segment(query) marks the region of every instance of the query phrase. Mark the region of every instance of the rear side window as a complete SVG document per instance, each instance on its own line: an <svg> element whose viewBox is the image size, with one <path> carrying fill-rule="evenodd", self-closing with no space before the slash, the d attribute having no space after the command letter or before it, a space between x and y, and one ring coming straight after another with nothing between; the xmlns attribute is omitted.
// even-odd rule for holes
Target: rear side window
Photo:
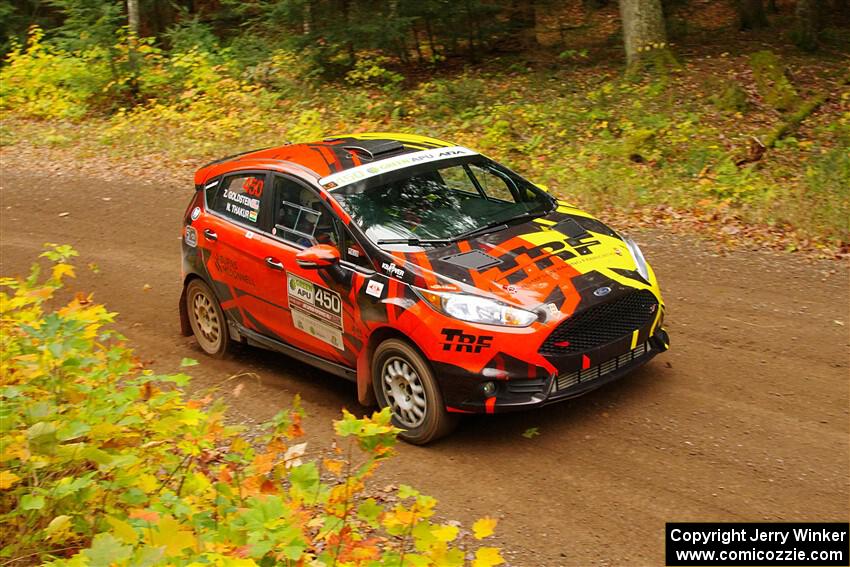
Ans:
<svg viewBox="0 0 850 567"><path fill-rule="evenodd" d="M208 207L230 219L251 225L257 226L261 212L261 205L265 182L265 174L241 174L225 177L216 186L207 188L207 201Z"/></svg>

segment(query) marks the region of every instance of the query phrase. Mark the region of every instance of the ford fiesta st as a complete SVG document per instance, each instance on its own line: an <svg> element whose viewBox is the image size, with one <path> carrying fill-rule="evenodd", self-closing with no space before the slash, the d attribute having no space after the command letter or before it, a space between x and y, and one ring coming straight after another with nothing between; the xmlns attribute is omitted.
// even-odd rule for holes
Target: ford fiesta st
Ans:
<svg viewBox="0 0 850 567"><path fill-rule="evenodd" d="M535 407L578 396L620 377L669 347L663 326L665 309L654 273L635 244L584 211L552 197L547 191L473 150L422 136L377 133L341 136L317 142L282 146L228 157L201 168L195 175L196 192L186 211L183 229L183 292L180 303L181 327L211 356L223 356L234 342L272 349L356 382L359 402L389 407L404 440L424 444L448 432L459 414L503 412Z"/></svg>

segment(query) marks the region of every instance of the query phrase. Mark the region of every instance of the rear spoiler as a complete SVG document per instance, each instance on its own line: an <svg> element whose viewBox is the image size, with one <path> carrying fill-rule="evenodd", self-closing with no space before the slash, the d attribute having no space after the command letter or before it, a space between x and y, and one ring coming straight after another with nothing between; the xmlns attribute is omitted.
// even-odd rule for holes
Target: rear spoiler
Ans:
<svg viewBox="0 0 850 567"><path fill-rule="evenodd" d="M264 150L270 148L270 146L266 147L258 148L234 154L215 160L206 164L198 169L203 169L207 167L225 162L230 161L244 155Z"/></svg>

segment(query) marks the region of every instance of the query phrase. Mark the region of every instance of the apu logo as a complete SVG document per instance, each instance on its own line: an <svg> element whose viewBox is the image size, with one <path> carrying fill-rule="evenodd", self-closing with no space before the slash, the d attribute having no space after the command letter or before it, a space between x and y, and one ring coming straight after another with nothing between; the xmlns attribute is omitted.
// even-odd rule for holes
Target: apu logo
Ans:
<svg viewBox="0 0 850 567"><path fill-rule="evenodd" d="M405 271L394 264L395 263L384 262L381 267L389 274L395 276L400 279L404 277Z"/></svg>
<svg viewBox="0 0 850 567"><path fill-rule="evenodd" d="M492 347L490 343L493 339L493 336L486 336L482 335L478 336L463 333L460 329L444 329L440 332L447 338L443 344L443 350L446 351L454 350L456 352L479 353L483 349Z"/></svg>
<svg viewBox="0 0 850 567"><path fill-rule="evenodd" d="M610 287L604 286L606 287L601 287L596 289L593 293L594 295L598 297L602 297L609 294L612 291Z"/></svg>

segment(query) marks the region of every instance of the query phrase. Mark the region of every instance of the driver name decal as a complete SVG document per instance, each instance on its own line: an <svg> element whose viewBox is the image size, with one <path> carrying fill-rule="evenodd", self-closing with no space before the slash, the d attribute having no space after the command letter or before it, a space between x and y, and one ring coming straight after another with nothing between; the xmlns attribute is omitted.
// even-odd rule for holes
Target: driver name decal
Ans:
<svg viewBox="0 0 850 567"><path fill-rule="evenodd" d="M340 294L336 292L315 284L310 281L288 273L287 279L288 301L292 316L294 327L339 349L344 351L343 334L342 302Z"/></svg>

